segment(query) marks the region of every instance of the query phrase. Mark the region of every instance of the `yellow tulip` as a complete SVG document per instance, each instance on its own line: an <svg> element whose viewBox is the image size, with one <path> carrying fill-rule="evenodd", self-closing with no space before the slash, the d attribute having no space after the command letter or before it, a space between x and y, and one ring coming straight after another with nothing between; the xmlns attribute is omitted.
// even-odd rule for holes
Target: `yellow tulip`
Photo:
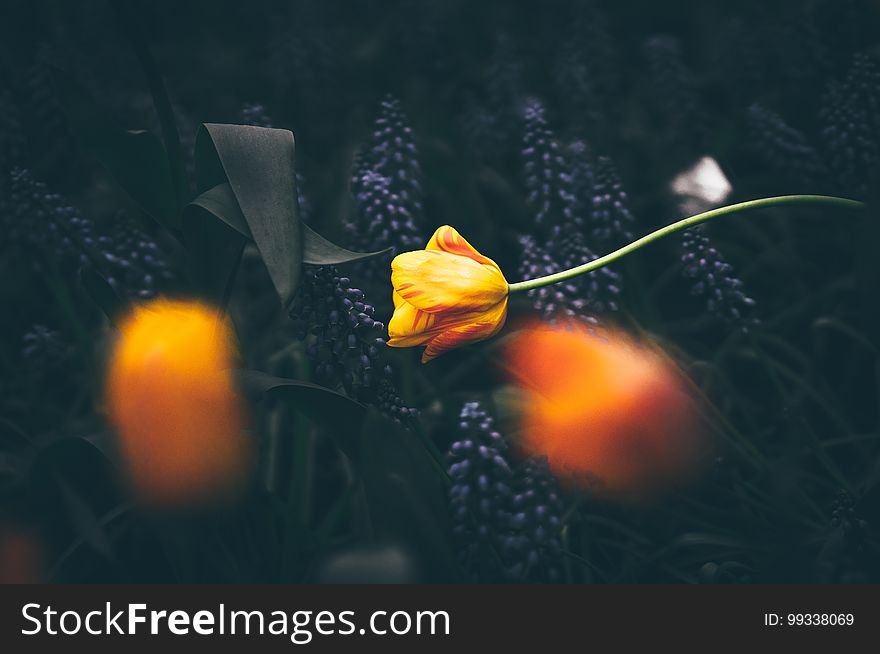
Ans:
<svg viewBox="0 0 880 654"><path fill-rule="evenodd" d="M393 297L395 309L389 324L389 346L400 347L426 346L422 359L424 363L453 348L486 339L496 334L503 326L506 318L509 287L499 266L492 260L480 254L451 226L442 226L436 230L425 249L399 254L392 262Z"/></svg>

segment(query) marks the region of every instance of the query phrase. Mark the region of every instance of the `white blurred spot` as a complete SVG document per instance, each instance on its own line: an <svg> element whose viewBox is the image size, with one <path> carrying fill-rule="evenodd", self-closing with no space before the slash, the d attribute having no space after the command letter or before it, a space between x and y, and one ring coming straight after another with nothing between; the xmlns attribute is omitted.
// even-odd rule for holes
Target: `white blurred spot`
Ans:
<svg viewBox="0 0 880 654"><path fill-rule="evenodd" d="M681 211L685 214L690 215L702 212L718 206L732 193L732 187L715 159L709 156L703 156L694 166L675 177L672 182L671 187L672 192L678 197Z"/></svg>

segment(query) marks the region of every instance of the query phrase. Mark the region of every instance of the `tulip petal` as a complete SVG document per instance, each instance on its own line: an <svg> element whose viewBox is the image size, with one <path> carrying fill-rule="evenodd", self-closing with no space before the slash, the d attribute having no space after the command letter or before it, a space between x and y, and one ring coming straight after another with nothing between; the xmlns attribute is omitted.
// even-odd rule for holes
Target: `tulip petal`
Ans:
<svg viewBox="0 0 880 654"><path fill-rule="evenodd" d="M425 249L431 251L444 251L448 253L469 258L481 264L491 266L500 269L493 260L481 254L454 228L448 225L445 225L438 228L428 243Z"/></svg>
<svg viewBox="0 0 880 654"><path fill-rule="evenodd" d="M424 312L453 312L460 313L487 310L499 303L508 294L508 285L499 268L479 263L473 259L435 250L423 250L399 254L392 262L392 283L397 293L410 304Z"/></svg>
<svg viewBox="0 0 880 654"><path fill-rule="evenodd" d="M432 336L431 329L436 321L438 314L431 314L420 310L404 300L396 291L393 296L395 305L395 310L388 325L389 339L387 345L394 347L409 347L425 344Z"/></svg>
<svg viewBox="0 0 880 654"><path fill-rule="evenodd" d="M476 321L460 325L445 328L438 332L436 336L429 341L422 357L422 363L426 363L440 355L450 350L468 343L472 343L487 339L498 333L504 325L506 319L507 299L505 298L496 308L489 312L474 317Z"/></svg>
<svg viewBox="0 0 880 654"><path fill-rule="evenodd" d="M389 338L387 345L394 347L411 347L425 344L445 330L456 329L468 325L503 319L503 307L489 314L482 312L435 314L420 311L405 301L401 299L388 326Z"/></svg>

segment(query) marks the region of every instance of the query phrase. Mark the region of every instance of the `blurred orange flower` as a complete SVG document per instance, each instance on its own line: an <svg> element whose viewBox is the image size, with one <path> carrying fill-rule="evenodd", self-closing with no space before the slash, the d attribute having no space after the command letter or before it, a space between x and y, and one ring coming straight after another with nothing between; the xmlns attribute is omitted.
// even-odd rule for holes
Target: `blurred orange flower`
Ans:
<svg viewBox="0 0 880 654"><path fill-rule="evenodd" d="M11 524L6 525L0 524L0 584L29 584L40 583L44 578L42 548L39 540L32 530Z"/></svg>
<svg viewBox="0 0 880 654"><path fill-rule="evenodd" d="M143 500L152 505L191 504L227 496L239 487L247 472L249 450L245 433L247 411L235 391L231 370L237 360L232 327L215 309L196 303L161 299L138 307L121 325L119 338L110 361L107 379L107 401L110 418L117 429L133 486Z"/></svg>
<svg viewBox="0 0 880 654"><path fill-rule="evenodd" d="M610 331L590 331L580 324L532 326L515 335L506 350L506 364L515 381L525 393L522 446L528 454L546 456L554 473L567 481L599 491L634 496L656 490L678 479L692 467L697 453L697 422L694 401L686 390L681 373L656 351L636 343L623 334Z"/></svg>
<svg viewBox="0 0 880 654"><path fill-rule="evenodd" d="M452 348L486 339L494 335L503 327L507 314L508 284L498 265L491 259L482 255L451 226L440 226L424 249L400 254L392 262L392 276L394 312L388 327L389 335L388 346L395 347L427 346L422 358L423 364Z"/></svg>

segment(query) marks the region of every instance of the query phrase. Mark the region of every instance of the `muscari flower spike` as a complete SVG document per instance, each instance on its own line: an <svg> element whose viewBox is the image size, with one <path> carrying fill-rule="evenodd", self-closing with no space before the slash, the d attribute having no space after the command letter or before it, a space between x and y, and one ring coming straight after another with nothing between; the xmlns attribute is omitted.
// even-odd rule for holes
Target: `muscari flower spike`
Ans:
<svg viewBox="0 0 880 654"><path fill-rule="evenodd" d="M522 156L528 205L532 211L536 224L545 235L555 225L570 223L582 223L581 217L575 213L575 200L572 190L568 167L561 147L547 122L543 105L538 99L530 99L523 110L524 127Z"/></svg>
<svg viewBox="0 0 880 654"><path fill-rule="evenodd" d="M516 466L512 463L508 444L496 427L492 416L477 402L464 403L459 417L458 434L447 455L449 475L452 481L449 492L454 538L459 560L465 573L474 581L557 582L561 580L560 554L562 549L560 534L563 507L559 483L549 470L546 458L531 458Z"/></svg>
<svg viewBox="0 0 880 654"><path fill-rule="evenodd" d="M732 265L728 263L714 246L703 228L697 227L686 231L682 237L684 273L686 277L693 279L692 294L705 298L709 313L745 331L756 322L749 314L756 302L743 291L743 282L735 273Z"/></svg>
<svg viewBox="0 0 880 654"><path fill-rule="evenodd" d="M312 335L308 353L315 366L316 381L330 388L342 387L351 396L361 401L374 405L387 415L402 422L417 418L418 411L406 406L399 396L393 382L393 370L383 362L380 348L385 342L385 325L375 317L375 307L366 300L363 290L357 288L333 266L306 266L301 284L291 315L295 322L298 337L304 339Z"/></svg>
<svg viewBox="0 0 880 654"><path fill-rule="evenodd" d="M871 181L870 176L880 165L880 90L880 67L874 58L867 55L856 55L845 79L830 85L820 112L822 127L821 134L830 159L830 165L841 188L857 197L865 197L868 193Z"/></svg>
<svg viewBox="0 0 880 654"><path fill-rule="evenodd" d="M752 146L759 156L773 169L792 183L808 185L824 184L828 177L828 170L822 158L803 133L791 126L778 114L756 102L747 109L747 117L750 134L753 142Z"/></svg>

